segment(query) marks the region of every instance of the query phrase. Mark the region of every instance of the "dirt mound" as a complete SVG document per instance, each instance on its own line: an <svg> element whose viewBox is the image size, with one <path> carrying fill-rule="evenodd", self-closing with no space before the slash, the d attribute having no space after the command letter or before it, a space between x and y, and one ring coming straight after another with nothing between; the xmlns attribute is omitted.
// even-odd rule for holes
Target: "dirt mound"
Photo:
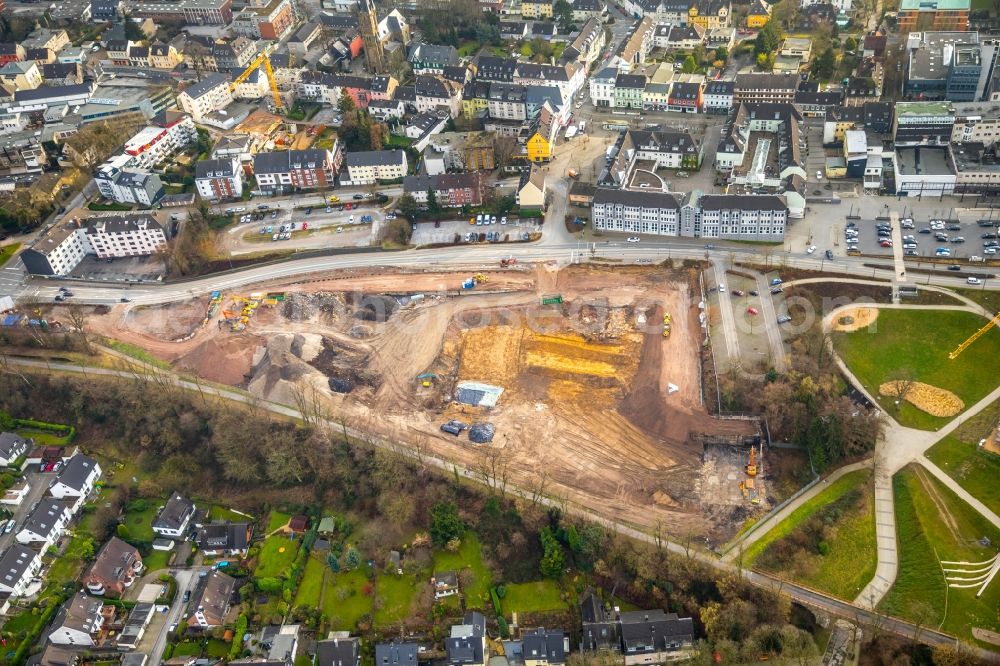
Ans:
<svg viewBox="0 0 1000 666"><path fill-rule="evenodd" d="M329 324L337 321L345 316L347 310L343 294L319 291L321 292L287 292L280 313L286 319L292 321L318 321Z"/></svg>
<svg viewBox="0 0 1000 666"><path fill-rule="evenodd" d="M201 325L207 313L207 301L193 299L185 302L154 306L139 306L130 308L126 313L124 320L125 328L163 340L173 341L185 338Z"/></svg>
<svg viewBox="0 0 1000 666"><path fill-rule="evenodd" d="M861 307L843 311L835 317L831 328L835 331L849 332L865 328L872 324L877 318L879 312L877 308L867 307Z"/></svg>
<svg viewBox="0 0 1000 666"><path fill-rule="evenodd" d="M884 396L898 396L902 391L905 400L909 402L922 411L937 417L949 417L960 413L964 407L964 402L956 395L950 391L920 382L911 382L899 380L883 383L879 388L879 393Z"/></svg>
<svg viewBox="0 0 1000 666"><path fill-rule="evenodd" d="M255 347L263 342L263 339L255 336L212 337L177 359L176 366L181 369L189 370L204 379L223 384L235 386L244 386L252 370L252 361Z"/></svg>
<svg viewBox="0 0 1000 666"><path fill-rule="evenodd" d="M399 309L399 302L395 297L383 295L362 295L350 294L348 298L348 303L353 309L352 316L358 320L380 323L388 321Z"/></svg>
<svg viewBox="0 0 1000 666"><path fill-rule="evenodd" d="M370 352L358 348L329 337L321 337L319 353L310 359L306 359L310 365L329 377L349 384L353 387L362 384L377 388L381 383L380 377L369 370Z"/></svg>

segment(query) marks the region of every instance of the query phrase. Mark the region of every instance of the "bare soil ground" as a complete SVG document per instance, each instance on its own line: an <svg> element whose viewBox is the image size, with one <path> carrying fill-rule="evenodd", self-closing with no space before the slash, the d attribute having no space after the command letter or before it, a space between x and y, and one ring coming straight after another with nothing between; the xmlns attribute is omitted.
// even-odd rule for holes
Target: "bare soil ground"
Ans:
<svg viewBox="0 0 1000 666"><path fill-rule="evenodd" d="M295 284L259 286L245 291L283 291L285 301L259 307L242 333L212 321L186 341L172 342L207 306L207 299L140 314L122 308L91 322L94 329L137 345L209 380L245 387L263 398L295 407L307 398L326 414L364 431L404 441L432 455L474 470L483 460L483 448L439 430L448 419L494 423L497 433L491 447L502 450L515 484L569 500L616 520L722 540L739 527L746 513L728 504L722 511L712 489L697 482L703 466L703 446L692 435L754 435L752 423L711 418L702 406L698 354L703 338L691 274L650 267L541 267L488 273L489 281L468 293L459 290L464 273L346 272ZM454 402L455 384L466 379L501 386L505 391L492 411ZM540 295L562 294L563 304L541 306ZM671 314L671 336L663 337L663 313ZM416 377L434 375L427 388Z"/></svg>
<svg viewBox="0 0 1000 666"><path fill-rule="evenodd" d="M832 323L832 330L839 331L850 332L865 328L872 324L877 318L879 312L877 308L863 307L847 310L838 314Z"/></svg>

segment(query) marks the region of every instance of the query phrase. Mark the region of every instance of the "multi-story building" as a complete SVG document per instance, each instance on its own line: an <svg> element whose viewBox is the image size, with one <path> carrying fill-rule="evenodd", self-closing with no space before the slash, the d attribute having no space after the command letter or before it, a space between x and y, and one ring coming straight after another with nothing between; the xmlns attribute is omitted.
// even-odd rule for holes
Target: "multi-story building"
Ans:
<svg viewBox="0 0 1000 666"><path fill-rule="evenodd" d="M141 574L143 570L143 561L138 549L116 537L112 537L99 551L94 561L82 578L81 582L92 595L121 598L125 592Z"/></svg>
<svg viewBox="0 0 1000 666"><path fill-rule="evenodd" d="M19 90L35 89L43 83L43 77L39 65L33 61L12 61L0 67L0 84L10 93Z"/></svg>
<svg viewBox="0 0 1000 666"><path fill-rule="evenodd" d="M702 87L702 83L698 82L673 82L669 96L668 111L687 113L697 113L701 111L703 102Z"/></svg>
<svg viewBox="0 0 1000 666"><path fill-rule="evenodd" d="M183 61L183 57L177 49L171 44L155 43L149 47L149 66L158 69L162 69L171 70Z"/></svg>
<svg viewBox="0 0 1000 666"><path fill-rule="evenodd" d="M612 107L614 104L614 99L615 84L618 74L618 70L612 67L607 67L594 74L590 79L590 86L589 90L592 103L598 107Z"/></svg>
<svg viewBox="0 0 1000 666"><path fill-rule="evenodd" d="M237 34L252 39L281 40L288 35L295 24L295 15L291 0L271 0L267 2L252 2L236 16L231 25L232 30Z"/></svg>
<svg viewBox="0 0 1000 666"><path fill-rule="evenodd" d="M37 575L41 568L41 560L38 552L19 543L13 543L0 557L0 594L4 594L9 599L15 599L24 595L32 581Z"/></svg>
<svg viewBox="0 0 1000 666"><path fill-rule="evenodd" d="M549 162L553 156L555 142L558 129L557 114L546 102L525 133L527 138L525 142L527 159L532 162Z"/></svg>
<svg viewBox="0 0 1000 666"><path fill-rule="evenodd" d="M26 49L22 44L13 42L4 42L0 44L0 65L4 65L10 62L26 60Z"/></svg>
<svg viewBox="0 0 1000 666"><path fill-rule="evenodd" d="M600 18L592 17L587 19L580 29L577 35L560 57L562 62L576 61L582 64L585 70L600 58L606 39L603 22Z"/></svg>
<svg viewBox="0 0 1000 666"><path fill-rule="evenodd" d="M613 96L613 107L621 109L643 109L643 94L646 84L646 77L642 74L618 74L615 81Z"/></svg>
<svg viewBox="0 0 1000 666"><path fill-rule="evenodd" d="M730 0L694 0L688 11L688 23L702 26L707 30L728 27L730 23L730 15L731 5Z"/></svg>
<svg viewBox="0 0 1000 666"><path fill-rule="evenodd" d="M347 167L349 179L353 185L368 185L382 181L402 179L407 175L408 165L406 154L403 150L383 150L379 151L368 151L347 153L344 160Z"/></svg>
<svg viewBox="0 0 1000 666"><path fill-rule="evenodd" d="M456 66L459 61L457 51L452 45L433 45L421 42L414 42L410 44L407 58L412 70L415 75L426 74L432 74L443 75L445 67Z"/></svg>
<svg viewBox="0 0 1000 666"><path fill-rule="evenodd" d="M550 19L553 15L553 0L521 0L521 14L524 19Z"/></svg>
<svg viewBox="0 0 1000 666"><path fill-rule="evenodd" d="M608 8L605 0L573 0L572 7L572 17L574 21L587 21L590 19L596 19L602 23L606 22L608 15Z"/></svg>
<svg viewBox="0 0 1000 666"><path fill-rule="evenodd" d="M755 103L793 103L800 81L799 74L764 74L748 73L736 75L733 100L735 105L746 102Z"/></svg>
<svg viewBox="0 0 1000 666"><path fill-rule="evenodd" d="M117 216L97 217L86 220L86 234L87 240L95 255L100 259L136 256L148 256L164 249L167 241L166 233L163 227L151 214L133 213Z"/></svg>
<svg viewBox="0 0 1000 666"><path fill-rule="evenodd" d="M894 142L897 147L928 146L945 146L949 144L956 119L954 107L949 101L940 101L936 102L900 102L896 104L893 131Z"/></svg>
<svg viewBox="0 0 1000 666"><path fill-rule="evenodd" d="M476 80L480 82L497 83L513 83L516 69L518 65L518 61L514 59L508 59L491 56L486 56L480 55L476 61Z"/></svg>
<svg viewBox="0 0 1000 666"><path fill-rule="evenodd" d="M207 116L230 105L234 101L228 78L219 73L209 73L201 81L190 86L180 93L177 98L183 110L191 115L196 122L200 122Z"/></svg>
<svg viewBox="0 0 1000 666"><path fill-rule="evenodd" d="M531 86L531 85L554 86L558 87L566 100L573 97L586 81L586 72L583 66L576 62L564 63L566 64L553 65L526 63L519 63L514 73L513 82L519 84Z"/></svg>
<svg viewBox="0 0 1000 666"><path fill-rule="evenodd" d="M241 198L243 186L243 171L237 158L233 157L226 159L220 159L202 160L196 164L195 183L198 194L204 199L212 201L235 199Z"/></svg>
<svg viewBox="0 0 1000 666"><path fill-rule="evenodd" d="M144 19L148 18L158 22L182 22L189 25L228 25L232 20L232 0L140 0L132 4L130 17Z"/></svg>
<svg viewBox="0 0 1000 666"><path fill-rule="evenodd" d="M625 73L629 72L633 66L644 64L652 48L656 25L653 18L646 16L636 23L632 32L615 54L618 58L618 67Z"/></svg>
<svg viewBox="0 0 1000 666"><path fill-rule="evenodd" d="M94 252L86 238L85 231L71 224L64 223L54 227L32 246L22 251L20 257L29 273L40 275L69 275L85 256Z"/></svg>
<svg viewBox="0 0 1000 666"><path fill-rule="evenodd" d="M907 56L907 69L903 92L911 98L924 99L946 99L952 101L974 101L984 99L988 96L990 81L995 72L998 50L997 41L990 39L981 39L977 32L924 32L910 34L906 42Z"/></svg>
<svg viewBox="0 0 1000 666"><path fill-rule="evenodd" d="M160 123L145 127L125 142L123 148L123 153L131 157L128 167L144 169L153 167L174 154L183 147L197 140L197 130L189 115L172 112L167 112L162 117Z"/></svg>
<svg viewBox="0 0 1000 666"><path fill-rule="evenodd" d="M276 194L305 189L312 189L333 184L343 158L339 143L335 143L332 150L317 149L297 150L258 153L254 156L253 172L259 190L272 194Z"/></svg>
<svg viewBox="0 0 1000 666"><path fill-rule="evenodd" d="M788 221L788 207L783 198L775 195L704 195L697 201L700 212L700 237L774 242L783 240L785 228Z"/></svg>
<svg viewBox="0 0 1000 666"><path fill-rule="evenodd" d="M708 81L703 92L703 106L706 113L729 113L733 107L735 83L731 81Z"/></svg>
<svg viewBox="0 0 1000 666"><path fill-rule="evenodd" d="M54 645L66 645L88 647L93 647L97 645L96 638L104 626L105 621L104 604L101 600L89 596L82 591L65 603L56 614L48 640Z"/></svg>
<svg viewBox="0 0 1000 666"><path fill-rule="evenodd" d="M482 204L485 187L481 173L470 173L410 176L405 177L403 184L404 193L409 194L419 203L426 204L428 197L428 191L433 191L440 205L455 208L466 206L478 206Z"/></svg>
<svg viewBox="0 0 1000 666"><path fill-rule="evenodd" d="M98 168L94 177L94 181L102 196L118 203L152 206L165 194L162 182L156 173L125 167L131 160L130 156L122 154L110 159Z"/></svg>
<svg viewBox="0 0 1000 666"><path fill-rule="evenodd" d="M971 6L971 0L901 0L897 15L897 26L900 34L922 31L967 31Z"/></svg>
<svg viewBox="0 0 1000 666"><path fill-rule="evenodd" d="M523 121L527 118L526 111L526 104L527 90L523 85L503 83L492 83L489 89L487 107L491 118L505 120L519 120Z"/></svg>
<svg viewBox="0 0 1000 666"><path fill-rule="evenodd" d="M703 158L703 146L688 133L660 126L639 130L633 129L627 130L614 146L612 157L606 169L602 171L598 179L598 185L605 187L627 187L637 164L642 163L645 170L654 170L663 168L676 169L699 169Z"/></svg>
<svg viewBox="0 0 1000 666"><path fill-rule="evenodd" d="M425 113L443 109L453 118L457 118L461 114L462 104L462 86L454 81L447 80L441 77L424 75L416 77L415 86L415 105L418 113Z"/></svg>

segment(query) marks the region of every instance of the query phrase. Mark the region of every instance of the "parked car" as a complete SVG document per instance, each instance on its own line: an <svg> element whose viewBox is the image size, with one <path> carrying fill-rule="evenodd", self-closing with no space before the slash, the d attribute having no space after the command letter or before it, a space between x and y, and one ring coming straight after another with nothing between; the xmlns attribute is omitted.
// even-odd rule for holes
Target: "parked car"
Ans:
<svg viewBox="0 0 1000 666"><path fill-rule="evenodd" d="M792 320L791 316L790 316L786 314L782 314L784 315L779 315L777 318L777 323L780 324L791 322Z"/></svg>
<svg viewBox="0 0 1000 666"><path fill-rule="evenodd" d="M806 253L811 255L812 254L816 251L817 247L818 246L812 245L807 248Z"/></svg>
<svg viewBox="0 0 1000 666"><path fill-rule="evenodd" d="M780 285L773 287L770 291L770 293L775 295L778 294L783 293L783 289Z"/></svg>
<svg viewBox="0 0 1000 666"><path fill-rule="evenodd" d="M952 271L960 271L962 266L958 265L952 264L947 267L947 270Z"/></svg>
<svg viewBox="0 0 1000 666"><path fill-rule="evenodd" d="M733 296L741 297L745 295L745 291L744 293L743 291L738 289L735 289L731 292Z"/></svg>
<svg viewBox="0 0 1000 666"><path fill-rule="evenodd" d="M825 256L827 260L831 260L834 258L833 251L829 249L825 251Z"/></svg>
<svg viewBox="0 0 1000 666"><path fill-rule="evenodd" d="M629 237L625 240L630 243L636 243L640 242L640 237L632 236L634 237Z"/></svg>
<svg viewBox="0 0 1000 666"><path fill-rule="evenodd" d="M354 194L352 197L353 200L363 200L364 198L365 197L361 194Z"/></svg>
<svg viewBox="0 0 1000 666"><path fill-rule="evenodd" d="M773 278L770 282L771 286L777 286L782 284L782 282L781 278Z"/></svg>

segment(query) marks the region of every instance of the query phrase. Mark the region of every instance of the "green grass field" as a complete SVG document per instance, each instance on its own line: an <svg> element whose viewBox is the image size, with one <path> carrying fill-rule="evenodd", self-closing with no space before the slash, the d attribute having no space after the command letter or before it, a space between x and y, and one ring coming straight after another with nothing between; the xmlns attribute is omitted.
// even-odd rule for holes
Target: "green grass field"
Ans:
<svg viewBox="0 0 1000 666"><path fill-rule="evenodd" d="M319 607L324 571L328 567L319 553L313 552L308 559L294 601L294 605L298 606Z"/></svg>
<svg viewBox="0 0 1000 666"><path fill-rule="evenodd" d="M286 525L289 521L292 515L275 510L272 510L268 517L267 534L271 533L275 530Z"/></svg>
<svg viewBox="0 0 1000 666"><path fill-rule="evenodd" d="M381 606L375 613L374 619L376 626L384 627L395 626L409 616L413 601L421 585L430 585L428 577L419 577L415 574L406 574L399 576L392 574L380 574L377 579L376 588L376 597L379 601Z"/></svg>
<svg viewBox="0 0 1000 666"><path fill-rule="evenodd" d="M881 310L874 326L849 333L834 333L832 338L837 350L852 371L872 394L878 397L878 388L882 383L899 378L901 372L910 372L914 379L956 393L968 408L994 389L1000 376L1000 331L995 328L986 333L954 360L949 360L948 354L987 322L981 317L963 311ZM927 430L937 429L951 419L931 416L906 403L897 408L892 397L879 398L880 404L904 425Z"/></svg>
<svg viewBox="0 0 1000 666"><path fill-rule="evenodd" d="M995 403L972 417L926 452L926 456L970 493L996 513L1000 513L1000 484L996 484L1000 476L1000 455L980 449L978 445L979 441L990 436L997 421L997 416L1000 411L1000 403Z"/></svg>
<svg viewBox="0 0 1000 666"><path fill-rule="evenodd" d="M213 505L209 511L209 516L212 521L241 522L252 522L254 518L245 514L221 505Z"/></svg>
<svg viewBox="0 0 1000 666"><path fill-rule="evenodd" d="M826 540L830 550L823 556L817 551L807 551L806 573L795 577L796 581L844 599L853 599L873 576L877 565L877 554L875 537L874 503L871 497L862 507L848 506L831 526L836 535ZM792 575L789 571L764 564L780 542L802 528L818 512L862 486L862 492L871 493L865 484L871 472L859 469L842 477L801 506L744 553L744 564L761 568L782 575Z"/></svg>
<svg viewBox="0 0 1000 666"><path fill-rule="evenodd" d="M126 513L124 522L129 532L133 538L142 541L151 542L156 538L156 534L153 532L152 523L156 518L159 508L156 502L152 502L152 505L144 511L140 512L133 511Z"/></svg>
<svg viewBox="0 0 1000 666"><path fill-rule="evenodd" d="M143 557L143 562L147 571L151 572L167 568L170 558L176 551L171 551L151 550L149 554Z"/></svg>
<svg viewBox="0 0 1000 666"><path fill-rule="evenodd" d="M899 569L895 583L880 605L880 609L888 613L912 620L923 619L927 626L937 627L964 640L975 642L970 631L975 626L997 631L1000 627L997 610L1000 606L1000 587L994 581L980 599L976 599L973 589L947 589L938 559L971 562L986 560L996 552L975 542L986 535L994 544L1000 542L1000 532L968 505L926 472L912 465L899 472L893 479L898 542L900 546Z"/></svg>
<svg viewBox="0 0 1000 666"><path fill-rule="evenodd" d="M157 368L169 370L170 364L154 356L139 346L109 338L105 340L106 346L123 354Z"/></svg>
<svg viewBox="0 0 1000 666"><path fill-rule="evenodd" d="M308 559L293 605L321 608L323 615L335 630L355 630L358 621L365 615L372 612L373 597L363 593L368 581L363 570L335 573L330 571L323 557L313 552ZM387 596L391 601L385 604L379 615L388 623L399 619L400 595L406 592L398 590L390 590ZM408 602L401 612L405 616L409 610Z"/></svg>
<svg viewBox="0 0 1000 666"><path fill-rule="evenodd" d="M568 607L561 597L561 590L557 582L552 580L544 580L535 582L505 585L506 593L502 601L502 606L505 616L509 618L512 612L522 613L564 610Z"/></svg>
<svg viewBox="0 0 1000 666"><path fill-rule="evenodd" d="M70 436L61 436L56 433L48 431L38 430L30 428L18 428L14 431L19 435L25 438L31 438L37 445L46 446L64 446L70 443Z"/></svg>
<svg viewBox="0 0 1000 666"><path fill-rule="evenodd" d="M258 557L258 564L254 574L255 578L276 577L284 577L288 572L299 548L299 539L290 539L286 536L276 535L266 539L262 544Z"/></svg>
<svg viewBox="0 0 1000 666"><path fill-rule="evenodd" d="M492 583L492 576L490 571L483 560L481 548L478 538L473 532L468 532L462 537L460 549L455 553L440 551L436 552L434 558L434 572L453 571L457 572L466 567L470 569L474 579L469 586L461 590L468 608L486 608L490 606L489 589Z"/></svg>

